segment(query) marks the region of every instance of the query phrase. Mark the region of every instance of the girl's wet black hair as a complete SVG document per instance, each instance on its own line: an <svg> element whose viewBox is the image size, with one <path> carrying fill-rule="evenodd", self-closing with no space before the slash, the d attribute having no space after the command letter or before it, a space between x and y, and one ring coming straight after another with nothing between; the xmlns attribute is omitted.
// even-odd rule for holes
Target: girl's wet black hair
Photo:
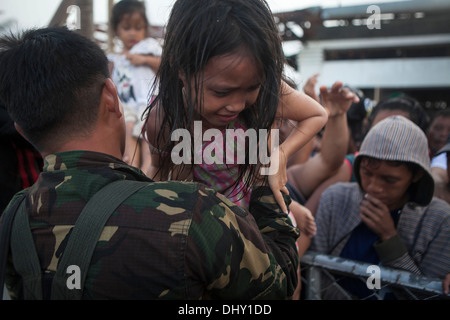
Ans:
<svg viewBox="0 0 450 320"><path fill-rule="evenodd" d="M159 86L156 98L149 106L150 110L157 106L163 113L162 128L157 139L159 148L167 153L159 160L167 166L162 171L163 176L169 173L174 166L170 159L170 152L176 144L169 139L173 131L180 128L191 129L194 118L195 107L191 101L202 101L202 72L211 58L244 50L252 56L262 72L261 88L257 101L242 112L248 128L269 130L274 121L279 99L281 81L285 59L277 26L267 3L263 0L179 0L174 4L167 27L163 50L162 60L158 75ZM252 185L258 167L247 162L241 166L239 181L249 170L247 185ZM179 79L182 74L187 82L185 90L187 97L183 98L183 82ZM185 99L189 105L185 107ZM195 88L191 93L191 87Z"/></svg>

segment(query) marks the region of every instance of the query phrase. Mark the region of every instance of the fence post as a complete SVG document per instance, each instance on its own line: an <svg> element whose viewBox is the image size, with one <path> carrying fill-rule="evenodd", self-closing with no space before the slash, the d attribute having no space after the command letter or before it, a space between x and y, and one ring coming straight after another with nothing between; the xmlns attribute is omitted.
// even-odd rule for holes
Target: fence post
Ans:
<svg viewBox="0 0 450 320"><path fill-rule="evenodd" d="M320 269L313 266L310 266L306 271L306 292L305 296L307 300L321 300L321 274Z"/></svg>

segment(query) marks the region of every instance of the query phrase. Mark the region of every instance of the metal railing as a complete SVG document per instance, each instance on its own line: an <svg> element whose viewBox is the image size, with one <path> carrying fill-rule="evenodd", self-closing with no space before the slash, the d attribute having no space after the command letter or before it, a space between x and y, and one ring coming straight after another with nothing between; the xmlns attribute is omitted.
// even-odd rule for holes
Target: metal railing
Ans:
<svg viewBox="0 0 450 320"><path fill-rule="evenodd" d="M342 258L319 253L311 251L307 251L301 258L301 263L302 299L309 300L326 300L328 295L333 297L330 299L346 299L350 300L355 299L340 284L341 280L347 278L359 279L363 284L367 284L368 280L372 275L367 271L372 265ZM405 271L379 266L380 283L382 287L372 290L370 295L359 299L374 299L381 300L385 298L385 291L394 292L397 298L402 299L419 300L446 299L450 300L450 295L444 295L442 291L442 279L419 276ZM9 296L6 290L4 290L3 300L10 300Z"/></svg>
<svg viewBox="0 0 450 320"><path fill-rule="evenodd" d="M450 299L450 295L444 295L442 291L442 279L420 276L404 271L381 266L375 266L378 273L376 275L368 270L373 270L374 266L370 264L315 252L311 251L307 251L301 258L301 264L302 298L308 300L342 299L352 300L356 297L343 288L342 281L350 279L356 279L356 282L366 287L369 294L357 299L373 299L382 300L387 297L386 293L390 293L390 297L396 299L421 300L440 299ZM377 289L373 287L371 282L375 276L379 276L379 285Z"/></svg>

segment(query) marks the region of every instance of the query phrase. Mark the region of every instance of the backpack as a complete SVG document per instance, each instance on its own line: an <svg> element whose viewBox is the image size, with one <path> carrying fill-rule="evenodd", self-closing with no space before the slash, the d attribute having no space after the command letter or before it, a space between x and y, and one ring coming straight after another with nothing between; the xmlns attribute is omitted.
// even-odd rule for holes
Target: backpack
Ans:
<svg viewBox="0 0 450 320"><path fill-rule="evenodd" d="M73 229L52 281L51 300L80 300L83 295L84 283L93 253L106 222L120 204L133 194L149 184L148 182L125 180L119 180L109 184L96 193L88 202L79 216ZM29 223L25 200L27 192L22 197L17 200L4 212L0 232L0 287L3 291L6 268L6 263L10 247L14 255L14 267L22 275L24 296L26 300L30 299L43 300L42 273ZM67 283L68 278L67 269L72 266L79 267L81 278L81 289L70 289Z"/></svg>

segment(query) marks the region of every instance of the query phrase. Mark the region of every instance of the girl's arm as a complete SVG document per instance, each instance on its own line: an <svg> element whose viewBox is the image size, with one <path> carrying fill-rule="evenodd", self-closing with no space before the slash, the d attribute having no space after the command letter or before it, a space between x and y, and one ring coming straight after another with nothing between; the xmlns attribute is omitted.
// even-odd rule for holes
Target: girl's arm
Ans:
<svg viewBox="0 0 450 320"><path fill-rule="evenodd" d="M127 58L133 66L134 65L144 65L148 66L156 73L158 70L160 66L161 62L161 57L157 56L150 55L132 54L127 54Z"/></svg>
<svg viewBox="0 0 450 320"><path fill-rule="evenodd" d="M316 101L307 95L295 90L282 81L281 95L276 117L280 118L292 120L298 123L290 135L280 146L281 150L287 158L288 158L301 148L317 134L325 125L328 119L328 114L326 109Z"/></svg>
<svg viewBox="0 0 450 320"><path fill-rule="evenodd" d="M320 88L323 107L314 100L298 92L284 84L280 104L278 116L297 121L298 125L280 146L278 153L275 157L279 156L280 168L279 173L269 177L269 185L276 194L276 190L287 191L284 186L285 182L285 167L283 163L284 158L287 159L300 148L323 127L320 121L320 113L325 111L328 116L326 122L327 126L324 133L323 144L323 149L316 158L316 161L308 161L309 165L308 168L313 166L313 163L319 163L323 168L328 169L312 174L316 177L314 181L320 181L337 169L345 155L348 136L346 113L352 103L356 103L359 101L358 97L347 88L343 88L342 82L337 81L329 90L325 87ZM339 136L329 137L331 132L338 132ZM310 176L314 170L306 170L307 165L304 165L306 171L311 171L306 173ZM345 143L337 143L339 138ZM338 158L336 162L328 160ZM278 197L281 197L281 192L278 191ZM321 175L326 175L322 178L318 179ZM308 190L310 195L313 190ZM302 116L304 120L299 120Z"/></svg>
<svg viewBox="0 0 450 320"><path fill-rule="evenodd" d="M347 113L352 103L356 103L359 101L358 97L347 88L342 88L342 82L338 81L329 89L324 86L320 86L320 91L322 104L327 110L329 114L327 123L325 127L321 141L321 150L303 164L293 166L288 169L288 180L307 199L314 193L316 188L322 183L339 172L347 152L350 135L347 122ZM345 176L347 181L350 179L351 173L349 176Z"/></svg>
<svg viewBox="0 0 450 320"><path fill-rule="evenodd" d="M271 157L271 167L275 162L275 168L279 168L276 173L269 175L269 184L274 194L275 198L279 204L284 213L288 211L283 199L281 192L288 194L286 186L287 180L286 168L287 170L287 160L297 151L309 141L323 128L327 121L328 117L327 111L316 101L308 96L293 89L283 81L281 87L281 94L276 117L296 121L297 125L289 136L277 149L273 150Z"/></svg>

